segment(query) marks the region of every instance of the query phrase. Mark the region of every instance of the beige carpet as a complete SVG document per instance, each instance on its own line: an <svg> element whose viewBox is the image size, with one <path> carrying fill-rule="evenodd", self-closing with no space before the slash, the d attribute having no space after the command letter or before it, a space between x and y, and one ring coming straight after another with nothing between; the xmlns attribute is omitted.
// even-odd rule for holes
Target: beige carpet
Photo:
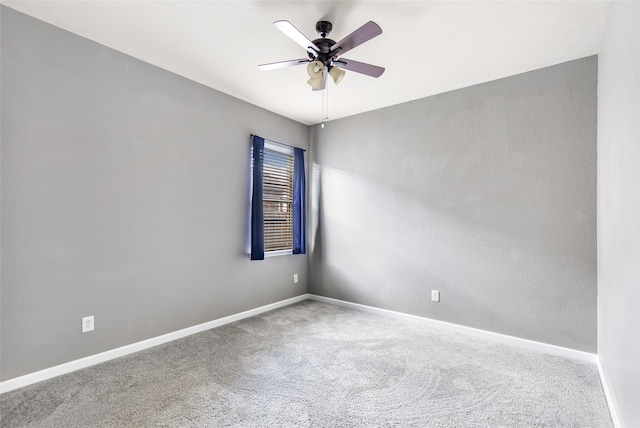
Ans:
<svg viewBox="0 0 640 428"><path fill-rule="evenodd" d="M612 427L596 366L587 363L540 354L459 334L438 330L316 302L307 301L211 330L93 367L0 395L1 427L14 427L376 427Z"/></svg>

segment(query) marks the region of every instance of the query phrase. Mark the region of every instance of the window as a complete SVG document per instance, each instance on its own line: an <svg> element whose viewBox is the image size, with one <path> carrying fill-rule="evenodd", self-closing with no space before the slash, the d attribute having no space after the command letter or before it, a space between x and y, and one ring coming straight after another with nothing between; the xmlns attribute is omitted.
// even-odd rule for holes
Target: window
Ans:
<svg viewBox="0 0 640 428"><path fill-rule="evenodd" d="M306 254L305 183L304 150L300 148L269 142L258 136L252 134L251 157L252 172L250 238L250 256L252 260L263 260L265 255Z"/></svg>
<svg viewBox="0 0 640 428"><path fill-rule="evenodd" d="M263 196L264 252L284 251L291 253L293 246L293 188L294 158L292 149L284 148L265 142L263 158Z"/></svg>

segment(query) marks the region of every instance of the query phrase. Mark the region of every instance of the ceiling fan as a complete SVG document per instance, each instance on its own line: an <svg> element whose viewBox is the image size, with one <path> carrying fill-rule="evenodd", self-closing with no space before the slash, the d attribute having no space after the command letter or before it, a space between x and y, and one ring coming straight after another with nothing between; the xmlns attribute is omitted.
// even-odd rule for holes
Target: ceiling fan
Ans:
<svg viewBox="0 0 640 428"><path fill-rule="evenodd" d="M269 70L291 66L307 64L307 71L310 77L307 83L312 86L314 91L326 89L327 75L330 75L337 85L345 75L345 69L377 78L384 73L385 68L348 59L339 56L381 34L383 30L371 20L344 38L337 42L327 37L332 29L332 23L322 20L316 23L316 30L321 38L311 41L287 20L279 20L272 24L307 51L308 58L304 58L259 65L260 70Z"/></svg>

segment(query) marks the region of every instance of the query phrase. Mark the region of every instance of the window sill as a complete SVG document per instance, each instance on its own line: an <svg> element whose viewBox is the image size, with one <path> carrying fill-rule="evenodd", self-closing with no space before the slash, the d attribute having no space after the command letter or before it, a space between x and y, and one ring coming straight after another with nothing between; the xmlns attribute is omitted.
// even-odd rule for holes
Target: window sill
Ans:
<svg viewBox="0 0 640 428"><path fill-rule="evenodd" d="M278 251L272 251L266 252L264 253L265 257L266 258L280 256L287 255L291 255L293 254L292 250L280 250Z"/></svg>

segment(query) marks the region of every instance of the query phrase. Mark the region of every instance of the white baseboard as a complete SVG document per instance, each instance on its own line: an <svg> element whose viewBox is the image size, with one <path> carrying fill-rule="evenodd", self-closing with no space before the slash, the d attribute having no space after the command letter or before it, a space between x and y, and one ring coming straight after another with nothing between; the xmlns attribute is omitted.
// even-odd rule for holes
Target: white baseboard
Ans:
<svg viewBox="0 0 640 428"><path fill-rule="evenodd" d="M15 378L0 382L0 394L78 370L159 345L178 339L214 328L250 317L275 309L309 299L308 293L298 296L211 321L152 338L65 363Z"/></svg>
<svg viewBox="0 0 640 428"><path fill-rule="evenodd" d="M416 321L431 326L471 335L489 340L522 347L535 351L597 364L607 399L610 404L612 417L616 423L610 394L596 355L590 353L515 337L459 325L403 313L349 302L311 294L304 294L298 296L180 330L103 352L8 380L0 383L0 393L6 392L117 358L204 331L247 318L275 309L309 299L402 320Z"/></svg>
<svg viewBox="0 0 640 428"><path fill-rule="evenodd" d="M612 421L615 428L623 428L617 413L617 406L615 401L614 396L605 376L599 358L597 358L597 365L602 385Z"/></svg>
<svg viewBox="0 0 640 428"><path fill-rule="evenodd" d="M592 353L572 349L516 337L446 322L404 313L359 304L312 294L308 294L309 299L344 307L384 316L401 320L419 322L434 327L471 335L496 342L522 347L533 351L582 361L594 364L597 364L597 355Z"/></svg>

